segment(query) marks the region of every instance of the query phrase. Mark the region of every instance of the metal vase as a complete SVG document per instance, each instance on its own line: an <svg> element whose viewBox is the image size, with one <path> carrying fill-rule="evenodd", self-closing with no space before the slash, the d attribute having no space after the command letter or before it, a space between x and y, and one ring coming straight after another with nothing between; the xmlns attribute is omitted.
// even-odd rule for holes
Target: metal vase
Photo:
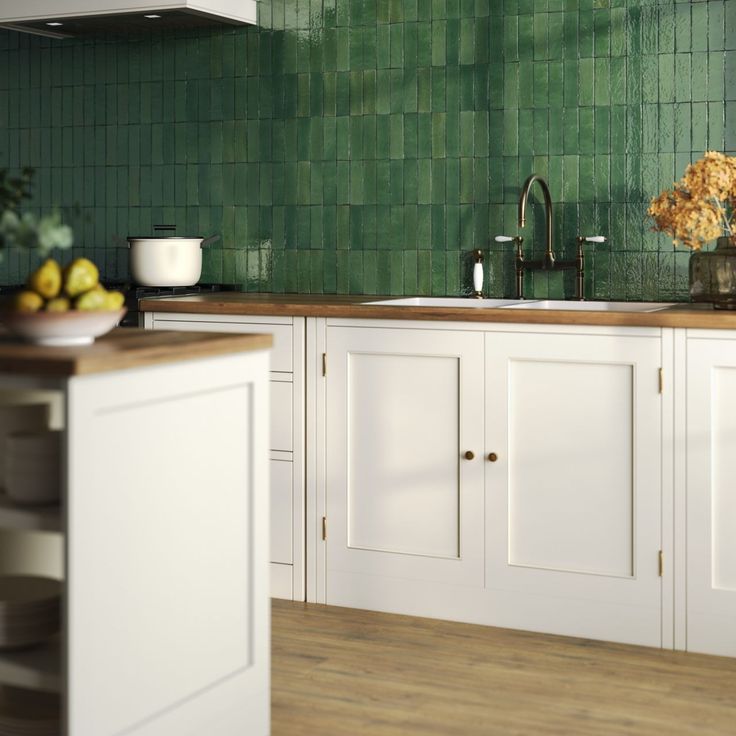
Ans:
<svg viewBox="0 0 736 736"><path fill-rule="evenodd" d="M690 258L689 269L690 297L693 302L709 302L717 309L736 310L736 237L727 236L718 238L715 250L694 252Z"/></svg>

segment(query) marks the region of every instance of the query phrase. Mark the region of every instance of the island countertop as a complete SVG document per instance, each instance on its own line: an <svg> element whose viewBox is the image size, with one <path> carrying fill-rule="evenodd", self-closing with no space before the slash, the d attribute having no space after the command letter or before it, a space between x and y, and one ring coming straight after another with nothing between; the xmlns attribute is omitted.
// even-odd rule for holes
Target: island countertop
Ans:
<svg viewBox="0 0 736 736"><path fill-rule="evenodd" d="M30 376L44 376L65 377L114 371L270 348L272 344L272 336L257 334L225 334L219 333L150 331L134 328L117 328L88 346L72 347L46 347L25 343L4 333L0 334L0 373L20 373Z"/></svg>
<svg viewBox="0 0 736 736"><path fill-rule="evenodd" d="M715 310L708 304L681 304L655 312L585 311L558 309L533 310L523 309L468 307L375 305L369 302L386 300L392 297L357 295L313 295L225 292L217 292L190 296L149 298L141 300L139 307L142 312L230 315L294 316L373 319L456 321L496 323L602 325L609 326L632 326L709 329L736 329L736 311Z"/></svg>

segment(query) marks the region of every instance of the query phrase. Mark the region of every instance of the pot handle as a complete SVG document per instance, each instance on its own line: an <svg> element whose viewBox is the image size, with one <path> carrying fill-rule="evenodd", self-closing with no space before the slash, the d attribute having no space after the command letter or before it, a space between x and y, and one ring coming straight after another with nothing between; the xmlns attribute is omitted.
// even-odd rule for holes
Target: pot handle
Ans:
<svg viewBox="0 0 736 736"><path fill-rule="evenodd" d="M221 236L219 235L214 235L204 239L201 244L201 247L203 247L211 245L219 241Z"/></svg>

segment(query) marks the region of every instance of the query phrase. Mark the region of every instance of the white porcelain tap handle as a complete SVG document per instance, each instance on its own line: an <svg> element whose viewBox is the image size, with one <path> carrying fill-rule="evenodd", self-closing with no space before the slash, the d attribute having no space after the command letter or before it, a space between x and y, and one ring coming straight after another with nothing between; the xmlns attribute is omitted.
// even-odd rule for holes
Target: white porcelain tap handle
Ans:
<svg viewBox="0 0 736 736"><path fill-rule="evenodd" d="M474 291L477 293L481 293L483 289L484 275L482 262L475 262L473 272L473 277Z"/></svg>
<svg viewBox="0 0 736 736"><path fill-rule="evenodd" d="M583 238L584 242L595 243L605 243L607 239L603 236L597 235L599 236L588 236Z"/></svg>
<svg viewBox="0 0 736 736"><path fill-rule="evenodd" d="M498 242L511 242L515 239L513 237L501 235L499 235L495 237L495 241Z"/></svg>

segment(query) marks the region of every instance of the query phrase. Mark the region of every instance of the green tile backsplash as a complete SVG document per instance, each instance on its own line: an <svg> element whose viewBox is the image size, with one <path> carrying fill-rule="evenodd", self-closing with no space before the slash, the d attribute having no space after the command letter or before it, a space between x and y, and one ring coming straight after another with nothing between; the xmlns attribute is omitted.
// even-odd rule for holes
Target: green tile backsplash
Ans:
<svg viewBox="0 0 736 736"><path fill-rule="evenodd" d="M53 41L0 31L0 166L38 168L37 206L79 207L71 217L77 232L77 250L100 262L107 280L127 278L127 250L116 237L151 233L153 224L178 224L181 234L223 233L222 245L206 251L204 280L242 284L251 291L452 295L470 289L469 250L480 248L487 252L492 296L513 294L513 260L509 249L493 242L494 234L517 234L516 209L521 182L534 170L548 178L555 203L555 246L560 255L572 255L576 234L606 234L608 243L590 249L585 283L588 298L686 299L688 254L648 230L644 215L649 198L677 178L688 162L710 148L736 152L736 2L729 0L274 0L260 3L260 27L87 41ZM530 274L526 292L538 296L573 295L572 275ZM19 281L32 264L27 254L10 253L0 267L1 282ZM529 251L543 249L543 213L536 204L524 234Z"/></svg>

